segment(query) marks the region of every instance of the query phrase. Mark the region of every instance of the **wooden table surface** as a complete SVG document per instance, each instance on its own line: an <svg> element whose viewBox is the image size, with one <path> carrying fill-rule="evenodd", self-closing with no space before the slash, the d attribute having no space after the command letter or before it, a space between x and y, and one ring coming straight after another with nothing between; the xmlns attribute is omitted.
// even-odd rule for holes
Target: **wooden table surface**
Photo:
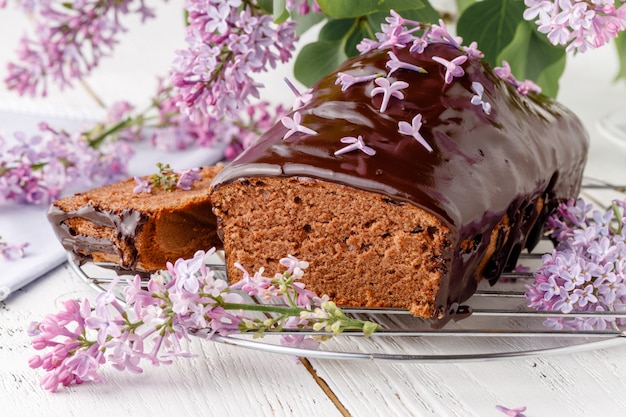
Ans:
<svg viewBox="0 0 626 417"><path fill-rule="evenodd" d="M171 366L149 367L140 375L117 371L105 365L102 373L105 383L88 383L63 389L52 395L39 386L40 371L28 368L27 361L33 353L26 331L29 322L57 310L60 302L69 298L95 297L96 292L63 264L0 303L0 416L108 416L112 415L155 416L177 415L220 416L441 416L475 417L504 416L496 408L497 404L509 407L527 406L526 416L626 416L626 346L590 350L580 353L507 360L427 364L386 361L296 360L289 356L229 346L194 338L191 349L199 356L191 359L176 359ZM611 48L570 59L559 99L582 117L593 139L587 176L626 184L626 150L618 147L599 134L595 124L606 114L624 104L624 86L610 83L616 70L616 59ZM120 97L144 101L153 88L153 74L164 73L169 62L168 53L181 45L176 4L159 6L159 19L144 28L132 29L118 56L106 62L101 71L87 81L108 102ZM22 105L25 111L48 106L96 107L84 91L52 92L46 100L20 100L6 90L0 90L0 108L7 103ZM9 10L0 10L1 57L3 62L14 47L17 33L24 21ZM351 338L336 341L334 347L347 350L370 349L372 341ZM463 351L470 342L472 349L494 348L491 340L468 341L460 338L454 340L456 350ZM393 339L384 341L383 349L407 346L405 339ZM263 80L272 84L283 77L275 72ZM10 263L0 261L0 268L11 268Z"/></svg>

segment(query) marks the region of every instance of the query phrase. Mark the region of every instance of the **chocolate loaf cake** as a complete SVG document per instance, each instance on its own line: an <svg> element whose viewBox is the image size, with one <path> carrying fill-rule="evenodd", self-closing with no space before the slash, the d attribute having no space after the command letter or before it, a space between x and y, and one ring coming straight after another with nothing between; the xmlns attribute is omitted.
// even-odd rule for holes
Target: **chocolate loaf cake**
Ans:
<svg viewBox="0 0 626 417"><path fill-rule="evenodd" d="M180 258L191 258L198 249L207 250L214 246L222 246L216 234L216 219L212 212L209 197L210 183L221 167L203 167L199 174L201 180L195 181L189 190L176 189L169 191L154 186L150 193L133 191L137 185L133 178L61 199L52 204L48 212L48 218L64 248L76 255L79 259L116 264L122 269L147 272L165 269L167 261L173 262Z"/></svg>
<svg viewBox="0 0 626 417"><path fill-rule="evenodd" d="M267 275L276 272L269 268L288 253L310 263L303 281L312 291L330 296L339 306L401 307L420 317L446 320L458 312L457 306L473 294L480 279L495 282L504 270L515 266L520 251L533 248L542 234L543 222L558 202L578 195L588 148L588 136L578 118L560 104L540 94L526 91L496 75L474 50L446 42L430 43L421 53L397 46L370 50L344 64L339 70L322 79L311 91L301 95L295 109L215 177L211 197L225 251L231 280L242 275L233 265L238 262L251 272L265 266Z"/></svg>

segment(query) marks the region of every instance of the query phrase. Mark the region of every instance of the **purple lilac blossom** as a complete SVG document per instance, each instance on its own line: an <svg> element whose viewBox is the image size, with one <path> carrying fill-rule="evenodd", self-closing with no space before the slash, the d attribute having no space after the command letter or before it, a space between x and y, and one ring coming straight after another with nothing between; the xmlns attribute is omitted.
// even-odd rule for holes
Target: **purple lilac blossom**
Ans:
<svg viewBox="0 0 626 417"><path fill-rule="evenodd" d="M384 77L380 77L375 79L376 86L371 92L371 96L374 97L377 95L382 93L383 95L379 111L384 114L389 104L391 97L394 97L400 100L404 99L404 94L400 90L407 88L410 85L406 82L402 81L397 81L391 82L388 78Z"/></svg>
<svg viewBox="0 0 626 417"><path fill-rule="evenodd" d="M29 242L15 243L10 243L3 241L0 236L0 257L6 260L11 261L25 257L25 253L24 249L29 246Z"/></svg>
<svg viewBox="0 0 626 417"><path fill-rule="evenodd" d="M20 42L16 61L8 63L8 74L4 81L8 88L15 90L21 95L46 95L49 81L53 82L61 88L72 86L74 81L82 79L98 66L102 58L111 54L120 34L126 30L121 23L124 14L138 14L143 21L154 16L153 10L145 5L143 0L104 1L84 0L79 2L64 3L43 1L29 3L25 2L20 3L25 12L34 19L34 38L23 36Z"/></svg>
<svg viewBox="0 0 626 417"><path fill-rule="evenodd" d="M542 256L543 265L535 272L533 283L527 287L526 296L531 307L544 311L559 311L564 313L592 311L624 311L626 303L626 219L623 212L624 201L616 201L607 211L593 210L583 199L560 205L557 211L546 223L550 236L558 244L551 253ZM611 326L624 324L624 319L595 317L585 318L556 317L547 319L545 324L556 329L601 330Z"/></svg>
<svg viewBox="0 0 626 417"><path fill-rule="evenodd" d="M339 333L345 329L362 329L367 336L377 329L377 325L348 318L326 297L318 297L298 281L309 264L291 256L280 260L286 271L271 278L263 277L263 268L252 276L239 265L244 277L236 284L229 286L225 281L215 278L215 274L206 264L206 259L214 253L214 248L207 252L199 251L190 260L178 259L174 264L167 263L167 275L153 275L146 285L139 276L126 280L124 288L125 307L114 295L112 291L122 278L116 275L108 291L97 295L93 308L89 300L71 300L63 302L61 311L46 316L39 322L31 323L28 330L34 350L45 351L29 359L29 366L47 371L39 382L45 390L56 391L61 386L101 380L98 371L108 361L115 369L141 373L141 361L147 361L155 365L172 363L173 356L189 358L194 356L189 350L189 336L199 329L206 329L209 338L216 334L224 336L245 331L260 333L287 328L311 328ZM271 319L250 314L261 307L256 303L245 304L242 294L236 290L267 300L267 311L276 310L279 314ZM322 339L318 336L285 336L282 344L315 349Z"/></svg>
<svg viewBox="0 0 626 417"><path fill-rule="evenodd" d="M55 130L45 124L41 124L42 133L28 137L20 132L16 133L17 144L10 146L0 138L0 204L4 202L14 202L28 204L48 204L52 201L61 197L63 193L90 188L110 183L126 177L126 166L133 152L126 142L105 142L97 149L92 148L85 137L78 134L70 135L63 131Z"/></svg>
<svg viewBox="0 0 626 417"><path fill-rule="evenodd" d="M398 132L404 135L411 136L421 144L426 149L432 153L433 149L419 132L423 124L422 120L422 116L423 115L419 114L412 118L411 124L402 120L398 124Z"/></svg>
<svg viewBox="0 0 626 417"><path fill-rule="evenodd" d="M582 52L603 46L626 28L626 5L621 2L616 2L605 0L601 0L590 2L579 0L525 0L526 9L523 15L524 19L535 22L538 27L538 31L546 35L551 44L565 46L567 51Z"/></svg>
<svg viewBox="0 0 626 417"><path fill-rule="evenodd" d="M271 16L260 13L253 3L244 2L232 0L227 2L212 0L206 1L190 0L186 7L189 13L189 24L187 28L187 49L178 51L170 79L175 89L176 102L182 112L195 122L207 117L221 120L224 116L233 117L248 105L251 97L259 97L258 89L262 86L251 77L251 73L261 72L275 66L277 62L285 62L290 59L294 49L295 35L294 28L296 23L291 20L278 25L273 24Z"/></svg>
<svg viewBox="0 0 626 417"><path fill-rule="evenodd" d="M525 406L518 407L511 409L508 408L500 405L496 405L496 409L499 411L503 412L505 414L509 417L525 417L524 411L526 411L527 407Z"/></svg>
<svg viewBox="0 0 626 417"><path fill-rule="evenodd" d="M423 73L427 72L421 67L402 61L391 51L389 50L388 55L391 59L386 63L386 67L389 68L388 76L394 72L399 69L405 69L413 71Z"/></svg>
<svg viewBox="0 0 626 417"><path fill-rule="evenodd" d="M433 56L432 59L442 65L446 69L445 73L444 78L446 84L450 84L454 77L462 77L465 73L465 72L461 65L467 61L468 57L464 55L461 55L449 61L443 58L437 56Z"/></svg>
<svg viewBox="0 0 626 417"><path fill-rule="evenodd" d="M511 71L510 64L506 61L502 61L502 67L495 67L494 72L497 76L514 87L521 96L524 96L531 92L541 93L541 88L530 80L520 81L515 78Z"/></svg>
<svg viewBox="0 0 626 417"><path fill-rule="evenodd" d="M483 100L484 87L481 83L474 81L472 84L472 88L475 93L472 97L470 101L473 105L480 105L482 108L485 114L489 115L491 111L491 104Z"/></svg>
<svg viewBox="0 0 626 417"><path fill-rule="evenodd" d="M293 113L292 117L285 116L281 119L281 123L289 130L284 134L283 139L286 139L296 133L302 133L310 135L317 135L317 132L301 124L302 118L301 112L297 111Z"/></svg>
<svg viewBox="0 0 626 417"><path fill-rule="evenodd" d="M366 145L365 144L362 136L360 135L357 137L344 137L340 139L341 143L347 144L348 145L334 152L334 155L337 156L342 154L351 152L357 150L361 151L367 155L371 156L375 155L376 151L372 148Z"/></svg>
<svg viewBox="0 0 626 417"><path fill-rule="evenodd" d="M378 74L365 75L359 76L355 76L348 73L340 72L337 74L337 78L335 82L336 85L341 85L341 91L345 91L353 85L359 83L366 82L377 78L385 75L382 73Z"/></svg>

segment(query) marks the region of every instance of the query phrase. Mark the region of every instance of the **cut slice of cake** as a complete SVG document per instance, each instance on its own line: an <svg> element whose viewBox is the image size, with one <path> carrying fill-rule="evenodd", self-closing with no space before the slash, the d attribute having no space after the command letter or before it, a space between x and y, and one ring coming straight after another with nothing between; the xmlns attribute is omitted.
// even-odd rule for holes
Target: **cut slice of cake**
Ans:
<svg viewBox="0 0 626 417"><path fill-rule="evenodd" d="M216 234L216 219L212 212L209 196L210 183L222 166L202 167L199 173L200 178L191 185L189 190L174 188L170 192L161 187L152 187L150 192L135 192L138 183L132 178L58 200L51 205L47 214L56 234L65 249L76 255L78 259L117 264L120 268L136 271L152 271L165 269L167 261L174 262L179 258L191 258L197 250L204 249L222 245Z"/></svg>

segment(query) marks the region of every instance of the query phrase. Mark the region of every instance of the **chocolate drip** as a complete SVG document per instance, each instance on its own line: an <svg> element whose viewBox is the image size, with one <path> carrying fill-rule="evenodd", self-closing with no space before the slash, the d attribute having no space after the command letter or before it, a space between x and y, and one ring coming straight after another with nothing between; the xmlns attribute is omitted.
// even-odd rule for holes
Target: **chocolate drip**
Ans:
<svg viewBox="0 0 626 417"><path fill-rule="evenodd" d="M134 244L135 237L147 220L146 216L135 210L129 209L118 211L106 211L96 208L91 205L85 205L76 210L65 212L53 204L47 212L47 216L57 237L65 249L77 255L97 252L117 254L120 258L120 264L123 268L134 269L138 260L137 251ZM89 236L79 234L68 225L65 221L72 218L81 218L91 221L94 225L115 229L115 239L124 243L128 248L132 248L132 255L130 260L124 260L121 251L115 243L108 239ZM82 263L90 257L85 255L84 258L78 258Z"/></svg>
<svg viewBox="0 0 626 417"><path fill-rule="evenodd" d="M522 248L532 248L536 243L548 212L554 209L559 201L577 196L588 149L588 136L578 118L559 104L544 96L533 94L522 98L514 88L497 77L491 69L472 56L463 66L465 74L448 84L444 82L445 68L431 58L438 56L450 61L464 53L453 46L441 43L429 45L422 54L410 53L407 48L392 50L400 60L424 68L427 74L401 69L388 76L390 81L406 81L410 86L403 90L404 99L391 98L387 111L380 113L381 95L372 96L374 81L357 83L343 91L336 83L338 71L357 76L387 73L388 50L376 50L349 61L336 72L321 80L313 89L313 99L298 111L302 116L301 124L316 131L316 135L296 133L283 140L287 127L277 124L219 174L212 184L215 190L226 184L250 177L309 177L381 194L394 201L410 203L437 216L451 230L448 274L441 283L437 299L439 316L446 316L451 305L462 302L474 293L478 280L485 276L493 283L503 270L514 265ZM357 151L335 156L334 152L344 146L340 141L341 137L362 135L365 143L377 152L372 157ZM398 132L398 122L409 122L420 113L423 123L420 133L432 148L431 153L412 137ZM484 88L483 101L491 103L491 112L487 115L481 107L470 102L473 95L472 82L479 82ZM467 242L475 242L473 250L467 251Z"/></svg>

